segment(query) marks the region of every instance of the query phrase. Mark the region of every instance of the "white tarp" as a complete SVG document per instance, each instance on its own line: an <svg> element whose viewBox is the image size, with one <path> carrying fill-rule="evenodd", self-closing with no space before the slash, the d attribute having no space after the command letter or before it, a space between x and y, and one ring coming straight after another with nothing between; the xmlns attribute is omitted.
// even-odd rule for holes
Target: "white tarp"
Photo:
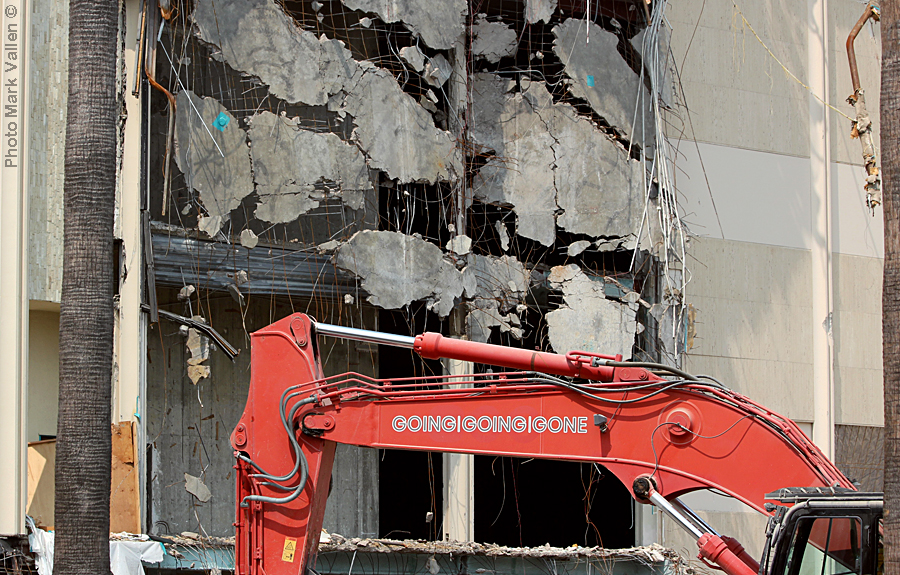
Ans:
<svg viewBox="0 0 900 575"><path fill-rule="evenodd" d="M165 555L165 550L162 543L150 540L146 535L141 535L132 540L118 540L110 541L110 567L113 575L144 575L142 563L157 563L162 562ZM38 529L30 517L26 517L27 524L31 532L29 536L29 542L31 549L37 556L36 563L39 575L52 575L54 555L54 532Z"/></svg>

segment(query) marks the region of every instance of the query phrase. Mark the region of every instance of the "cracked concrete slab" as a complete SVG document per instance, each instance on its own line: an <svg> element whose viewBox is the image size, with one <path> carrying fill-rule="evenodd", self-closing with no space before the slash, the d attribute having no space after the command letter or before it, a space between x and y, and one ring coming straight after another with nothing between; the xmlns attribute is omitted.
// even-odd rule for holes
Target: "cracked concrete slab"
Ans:
<svg viewBox="0 0 900 575"><path fill-rule="evenodd" d="M518 234L550 246L556 241L556 225L569 231L595 237L630 237L638 228L642 211L640 163L629 159L624 151L567 104L554 104L544 83L522 81L522 92L510 93L513 83L491 74L477 74L474 79L473 119L471 133L473 148L480 150L488 159L476 178L473 190L475 197L484 202L512 207L518 217Z"/></svg>
<svg viewBox="0 0 900 575"><path fill-rule="evenodd" d="M583 20L569 19L553 28L554 40L553 49L564 65L566 75L572 80L569 90L576 97L586 100L594 111L611 125L636 143L652 142L654 138L653 119L648 93L639 77L628 65L617 50L618 37L594 24L589 24L590 43L586 41L588 33ZM641 96L639 112L635 123L635 112L639 94ZM641 124L643 114L643 131Z"/></svg>
<svg viewBox="0 0 900 575"><path fill-rule="evenodd" d="M475 255L472 264L464 270L475 277L475 294L469 305L469 311L466 318L467 334L470 340L486 342L490 336L492 327L499 327L502 333L508 332L517 339L522 337L521 321L515 311L524 301L527 292L530 275L523 263L510 256L495 257Z"/></svg>
<svg viewBox="0 0 900 575"><path fill-rule="evenodd" d="M257 77L268 86L272 94L291 103L314 105L326 105L329 95L339 92L343 85L356 72L357 64L342 42L321 37L298 28L292 19L272 0L218 0L214 2L197 2L193 15L199 38L220 48L221 53L212 55L223 59L233 68L243 73Z"/></svg>
<svg viewBox="0 0 900 575"><path fill-rule="evenodd" d="M466 278L444 255L440 248L420 238L396 232L367 230L356 233L336 250L335 261L337 266L354 274L362 280L362 287L370 294L368 300L371 304L387 309L399 309L414 301L427 300L429 308L442 317L447 316L466 288Z"/></svg>
<svg viewBox="0 0 900 575"><path fill-rule="evenodd" d="M518 38L515 29L502 22L488 21L484 14L479 14L472 28L472 41L471 50L474 55L482 57L491 63L497 63L501 58L514 55L518 46Z"/></svg>
<svg viewBox="0 0 900 575"><path fill-rule="evenodd" d="M643 210L641 163L629 158L623 149L597 130L591 123L577 115L572 107L565 105L556 105L553 114L547 115L551 131L555 137L557 203L562 211L557 218L557 225L571 232L592 237L621 237L620 246L625 249L633 249Z"/></svg>
<svg viewBox="0 0 900 575"><path fill-rule="evenodd" d="M401 22L414 34L418 35L427 46L439 50L450 49L460 38L464 31L465 19L468 13L466 0L443 0L439 2L428 0L341 0L344 6L351 9L377 14L380 19L388 23Z"/></svg>
<svg viewBox="0 0 900 575"><path fill-rule="evenodd" d="M549 24L551 18L557 7L557 0L525 0L525 9L526 21L529 23L535 23L542 21Z"/></svg>
<svg viewBox="0 0 900 575"><path fill-rule="evenodd" d="M272 223L286 223L319 206L319 202L335 195L351 209L358 210L364 206L365 193L373 190L365 158L356 146L346 143L333 133L318 133L300 129L299 119L276 116L270 112L263 112L251 117L249 134L253 173L260 202L256 209L256 218Z"/></svg>
<svg viewBox="0 0 900 575"><path fill-rule="evenodd" d="M562 291L563 305L546 315L550 344L555 352L562 353L577 350L614 355L621 354L626 358L631 357L637 325L634 311L628 306L606 298L603 279L588 277L576 264L552 267L548 280L552 288Z"/></svg>
<svg viewBox="0 0 900 575"><path fill-rule="evenodd" d="M544 88L542 99L539 89L537 95L523 93L509 94L514 84L493 74L476 74L473 79L473 117L471 135L474 146L493 153L476 177L473 188L474 196L484 202L513 208L517 215L517 234L551 246L556 238L555 213L558 208L555 198L553 145L554 140L536 110L550 105L549 95Z"/></svg>
<svg viewBox="0 0 900 575"><path fill-rule="evenodd" d="M360 68L349 86L343 109L353 117L355 125L354 136L368 156L370 167L383 170L392 178L404 183L445 181L460 173L460 158L455 139L451 133L435 127L431 114L411 96L403 92L392 75L387 71L373 67Z"/></svg>
<svg viewBox="0 0 900 575"><path fill-rule="evenodd" d="M228 218L231 211L239 207L242 199L254 191L251 175L250 155L245 132L238 127L238 123L219 102L212 98L201 98L186 89L178 94L176 99L177 107L175 127L175 157L178 168L184 175L187 185L197 191L206 213L202 218L204 231L211 237L215 236ZM223 129L214 128L213 123L221 114L229 120Z"/></svg>

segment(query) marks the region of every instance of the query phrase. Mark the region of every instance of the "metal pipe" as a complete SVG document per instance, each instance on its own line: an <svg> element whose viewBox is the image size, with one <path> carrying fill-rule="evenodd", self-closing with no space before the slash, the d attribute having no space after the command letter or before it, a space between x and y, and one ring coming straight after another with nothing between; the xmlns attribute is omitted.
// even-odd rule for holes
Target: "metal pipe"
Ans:
<svg viewBox="0 0 900 575"><path fill-rule="evenodd" d="M860 90L860 83L854 46L854 42L864 24L871 18L877 21L880 19L880 9L876 0L871 0L865 8L864 12L855 25L847 39L846 46L850 67L851 79L854 93Z"/></svg>
<svg viewBox="0 0 900 575"><path fill-rule="evenodd" d="M415 344L415 338L411 337L354 328L320 323L315 323L316 334L344 339L385 345L409 349L413 349Z"/></svg>
<svg viewBox="0 0 900 575"><path fill-rule="evenodd" d="M856 113L856 119L851 122L851 137L858 137L860 141L867 174L864 187L866 191L866 203L874 215L874 208L881 204L880 177L876 154L875 144L872 132L872 123L866 105L864 92L860 84L854 45L855 40L863 26L870 18L875 21L880 21L880 9L876 0L871 0L866 6L864 12L855 25L847 39L846 46L849 62L853 92L848 99L849 103L854 106Z"/></svg>
<svg viewBox="0 0 900 575"><path fill-rule="evenodd" d="M670 503L680 511L699 528L718 536L722 536L714 528L707 523L688 506L678 498L676 498Z"/></svg>
<svg viewBox="0 0 900 575"><path fill-rule="evenodd" d="M683 515L667 500L655 490L651 490L649 494L649 500L684 529L690 533L698 540L705 535L694 524Z"/></svg>

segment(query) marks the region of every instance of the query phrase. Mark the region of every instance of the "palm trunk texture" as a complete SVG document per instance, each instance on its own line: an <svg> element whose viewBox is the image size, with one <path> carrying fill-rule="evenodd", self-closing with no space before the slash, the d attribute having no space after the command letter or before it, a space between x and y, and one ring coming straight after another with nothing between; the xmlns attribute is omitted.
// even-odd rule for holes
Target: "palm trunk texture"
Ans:
<svg viewBox="0 0 900 575"><path fill-rule="evenodd" d="M113 354L114 294L113 230L116 175L117 128L119 105L116 86L118 17L117 0L72 0L70 4L68 103L67 107L64 197L64 261L60 324L60 369L55 512L55 575L109 575L109 515L111 464L111 390Z"/></svg>
<svg viewBox="0 0 900 575"><path fill-rule="evenodd" d="M885 541L885 575L900 575L900 26L897 0L887 0L882 3L881 31L882 35L881 139L883 170L884 254L883 307L883 341L885 445L884 493L885 497L884 531Z"/></svg>

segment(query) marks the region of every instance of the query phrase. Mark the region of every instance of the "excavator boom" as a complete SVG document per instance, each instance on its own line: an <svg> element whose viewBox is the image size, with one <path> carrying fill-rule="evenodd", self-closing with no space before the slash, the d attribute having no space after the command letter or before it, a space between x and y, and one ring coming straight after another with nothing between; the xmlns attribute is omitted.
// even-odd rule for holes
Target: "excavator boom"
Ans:
<svg viewBox="0 0 900 575"><path fill-rule="evenodd" d="M735 541L713 534L678 503L677 496L700 489L717 489L765 513L763 495L788 485L853 487L791 421L714 382L679 376L667 380L636 364L622 363L620 357L575 351L564 356L446 338L428 333L412 338L318 324L298 313L252 334L251 383L246 409L231 438L237 460L236 570L242 575L303 573L315 556L324 513L336 443L382 448L471 453L600 463L620 479L639 501L654 503L697 536L702 556L734 575L752 575L758 567ZM317 333L411 348L424 357L466 360L520 371L473 375L381 380L354 373L324 378L319 358Z"/></svg>

